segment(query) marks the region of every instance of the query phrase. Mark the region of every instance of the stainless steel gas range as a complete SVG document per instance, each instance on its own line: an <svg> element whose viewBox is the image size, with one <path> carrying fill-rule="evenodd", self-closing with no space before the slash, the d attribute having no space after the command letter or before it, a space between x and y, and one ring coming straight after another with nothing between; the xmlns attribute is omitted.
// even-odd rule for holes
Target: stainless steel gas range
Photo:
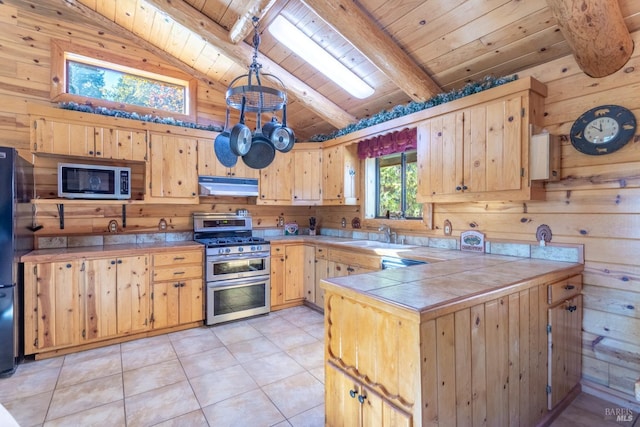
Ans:
<svg viewBox="0 0 640 427"><path fill-rule="evenodd" d="M206 324L210 325L270 312L270 244L264 239L252 236L252 220L250 215L208 213L194 213L194 240L205 245L206 309Z"/></svg>

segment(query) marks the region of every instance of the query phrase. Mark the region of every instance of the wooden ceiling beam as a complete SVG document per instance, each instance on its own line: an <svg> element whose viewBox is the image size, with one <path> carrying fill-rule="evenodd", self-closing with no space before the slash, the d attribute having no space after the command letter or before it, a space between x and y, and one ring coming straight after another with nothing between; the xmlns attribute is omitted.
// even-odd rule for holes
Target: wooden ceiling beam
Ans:
<svg viewBox="0 0 640 427"><path fill-rule="evenodd" d="M236 44L229 42L229 35L226 30L203 14L182 0L144 0L149 4L164 12L174 20L186 28L202 37L218 49L226 56L240 64L248 65L253 55L253 47L243 42ZM274 75L282 81L290 93L310 110L337 128L342 128L355 122L356 118L342 109L268 58L262 55L258 60L262 67L262 72Z"/></svg>
<svg viewBox="0 0 640 427"><path fill-rule="evenodd" d="M238 20L236 22L229 32L229 38L231 42L235 44L245 39L254 29L253 22L253 18L255 17L261 20L272 7L276 0L251 0L246 6L244 11L240 12Z"/></svg>
<svg viewBox="0 0 640 427"><path fill-rule="evenodd" d="M577 63L584 72L591 77L604 77L614 73L623 67L630 58L634 48L633 41L626 25L617 0L606 1L598 0L546 0L558 23L559 28L572 50Z"/></svg>
<svg viewBox="0 0 640 427"><path fill-rule="evenodd" d="M414 101L422 102L442 92L442 90L421 67L400 48L354 1L332 0L300 0L317 14L360 51L393 82Z"/></svg>

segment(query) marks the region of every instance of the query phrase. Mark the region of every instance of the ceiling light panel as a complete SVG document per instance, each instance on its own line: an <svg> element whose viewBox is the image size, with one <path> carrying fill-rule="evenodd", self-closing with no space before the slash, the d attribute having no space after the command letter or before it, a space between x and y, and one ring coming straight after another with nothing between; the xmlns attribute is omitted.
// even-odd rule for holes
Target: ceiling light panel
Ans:
<svg viewBox="0 0 640 427"><path fill-rule="evenodd" d="M354 73L294 25L279 14L269 26L269 31L278 41L352 95L357 98L362 99L369 97L374 93L374 89L366 83Z"/></svg>

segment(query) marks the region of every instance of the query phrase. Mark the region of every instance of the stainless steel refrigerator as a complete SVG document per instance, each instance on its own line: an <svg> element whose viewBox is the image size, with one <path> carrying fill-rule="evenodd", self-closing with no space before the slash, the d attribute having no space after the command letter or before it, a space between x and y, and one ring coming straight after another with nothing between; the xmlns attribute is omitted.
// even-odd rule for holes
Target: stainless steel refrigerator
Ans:
<svg viewBox="0 0 640 427"><path fill-rule="evenodd" d="M23 319L21 313L21 303L23 292L22 269L19 260L21 255L33 249L32 214L30 201L33 195L33 174L32 165L20 157L14 148L0 147L0 377L11 376L15 371L23 346L21 341L23 325Z"/></svg>

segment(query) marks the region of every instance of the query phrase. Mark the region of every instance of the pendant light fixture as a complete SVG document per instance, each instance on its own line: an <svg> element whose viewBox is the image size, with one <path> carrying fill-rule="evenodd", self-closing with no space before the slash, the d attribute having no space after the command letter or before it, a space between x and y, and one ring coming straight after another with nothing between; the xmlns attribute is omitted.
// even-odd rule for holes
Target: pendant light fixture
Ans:
<svg viewBox="0 0 640 427"><path fill-rule="evenodd" d="M285 86L279 78L271 74L261 72L262 65L257 61L260 38L258 27L258 17L253 17L254 30L253 43L254 50L252 62L249 67L248 73L237 77L230 82L225 95L228 114L229 108L240 110L240 123L236 124L230 131L226 129L228 137L229 151L234 155L241 157L246 165L252 168L259 169L266 167L273 161L276 151L285 152L290 151L295 142L294 131L286 126L286 110L287 98ZM247 113L256 113L256 130L252 133L244 123L244 118ZM262 113L273 113L271 119L262 127ZM276 87L264 85L263 81L265 77L276 83ZM275 112L282 111L282 123L279 122Z"/></svg>

